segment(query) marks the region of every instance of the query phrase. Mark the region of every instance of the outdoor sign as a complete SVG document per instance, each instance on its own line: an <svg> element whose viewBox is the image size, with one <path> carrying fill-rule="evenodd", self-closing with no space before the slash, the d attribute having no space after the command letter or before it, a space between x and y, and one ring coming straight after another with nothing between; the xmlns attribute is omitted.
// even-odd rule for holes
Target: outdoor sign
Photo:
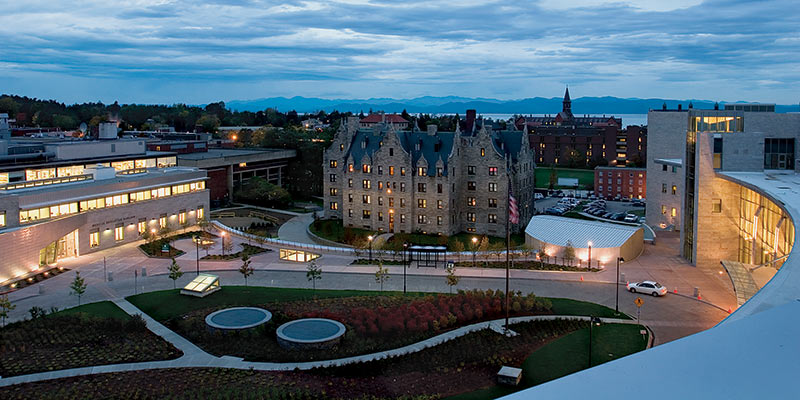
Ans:
<svg viewBox="0 0 800 400"><path fill-rule="evenodd" d="M644 302L642 298L641 297L637 297L634 301L634 302L638 308L642 306Z"/></svg>

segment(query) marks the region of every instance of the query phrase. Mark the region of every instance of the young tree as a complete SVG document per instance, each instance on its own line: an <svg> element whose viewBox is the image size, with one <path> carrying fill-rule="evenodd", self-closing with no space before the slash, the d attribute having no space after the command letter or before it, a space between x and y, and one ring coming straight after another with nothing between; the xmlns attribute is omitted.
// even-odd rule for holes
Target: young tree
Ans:
<svg viewBox="0 0 800 400"><path fill-rule="evenodd" d="M2 326L5 326L5 322L9 314L9 312L15 309L16 305L12 304L7 295L2 295L0 298L0 318L2 318Z"/></svg>
<svg viewBox="0 0 800 400"><path fill-rule="evenodd" d="M457 275L455 273L455 266L451 266L453 267L447 267L446 270L447 275L446 276L446 282L450 289L450 294L452 294L452 290L454 286L456 286L459 282L461 278Z"/></svg>
<svg viewBox="0 0 800 400"><path fill-rule="evenodd" d="M544 261L548 258L548 256L544 248L543 248L538 251L538 255L540 262L542 268L543 266Z"/></svg>
<svg viewBox="0 0 800 400"><path fill-rule="evenodd" d="M452 251L458 253L458 259L460 262L461 258L461 253L465 251L465 247L463 242L460 240L455 240L453 243L452 247Z"/></svg>
<svg viewBox="0 0 800 400"><path fill-rule="evenodd" d="M380 285L380 290L382 293L384 283L389 280L390 276L389 273L388 268L384 267L381 260L378 265L378 269L375 273L375 279Z"/></svg>
<svg viewBox="0 0 800 400"><path fill-rule="evenodd" d="M313 259L309 264L307 268L307 279L312 282L312 287L315 291L315 281L321 279L322 270L316 263Z"/></svg>
<svg viewBox="0 0 800 400"><path fill-rule="evenodd" d="M215 241L204 239L201 236L200 240L199 247L205 251L207 257L209 255L209 251L213 246Z"/></svg>
<svg viewBox="0 0 800 400"><path fill-rule="evenodd" d="M226 241L224 236L223 238L222 248L223 250L223 255L226 253L230 254L233 250L233 242L232 238L227 239Z"/></svg>
<svg viewBox="0 0 800 400"><path fill-rule="evenodd" d="M85 279L80 276L80 272L76 270L76 275L69 287L71 291L70 290L70 295L76 295L78 298L78 305L80 305L81 297L85 292L87 288L87 284L85 283Z"/></svg>
<svg viewBox="0 0 800 400"><path fill-rule="evenodd" d="M198 227L203 231L207 231L210 225L210 223L207 219L203 218L200 218L197 222Z"/></svg>
<svg viewBox="0 0 800 400"><path fill-rule="evenodd" d="M567 262L570 266L575 257L575 250L570 240L568 240L564 249L563 257Z"/></svg>
<svg viewBox="0 0 800 400"><path fill-rule="evenodd" d="M499 261L500 260L505 251L505 245L500 242L496 242L490 245L491 253L497 257Z"/></svg>
<svg viewBox="0 0 800 400"><path fill-rule="evenodd" d="M175 258L172 258L172 260L171 264L168 269L169 273L168 277L173 280L173 288L176 288L176 280L180 278L183 274L181 270L180 265L176 262Z"/></svg>
<svg viewBox="0 0 800 400"><path fill-rule="evenodd" d="M554 167L551 167L550 171L549 180L549 189L552 190L556 186L557 180L557 174Z"/></svg>
<svg viewBox="0 0 800 400"><path fill-rule="evenodd" d="M251 261L249 255L246 253L244 253L241 258L242 264L239 269L239 271L243 276L245 280L245 286L247 286L247 281L248 277L254 273L254 268L250 265Z"/></svg>

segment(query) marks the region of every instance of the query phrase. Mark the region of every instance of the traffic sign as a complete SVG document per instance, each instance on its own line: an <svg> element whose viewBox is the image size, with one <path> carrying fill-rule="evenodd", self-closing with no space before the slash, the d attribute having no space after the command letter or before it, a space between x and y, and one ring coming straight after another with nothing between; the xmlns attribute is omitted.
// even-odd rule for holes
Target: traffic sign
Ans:
<svg viewBox="0 0 800 400"><path fill-rule="evenodd" d="M642 306L644 302L642 298L641 297L637 297L634 301L634 302L637 307L641 307Z"/></svg>

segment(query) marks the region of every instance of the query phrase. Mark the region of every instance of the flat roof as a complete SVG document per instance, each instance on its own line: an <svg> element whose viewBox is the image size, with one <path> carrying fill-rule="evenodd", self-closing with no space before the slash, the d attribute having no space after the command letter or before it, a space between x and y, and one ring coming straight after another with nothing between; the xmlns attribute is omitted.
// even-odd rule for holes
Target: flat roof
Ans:
<svg viewBox="0 0 800 400"><path fill-rule="evenodd" d="M288 150L282 149L231 149L209 148L207 152L190 153L177 155L179 159L196 160L204 160L220 158L245 156L260 155L275 155Z"/></svg>
<svg viewBox="0 0 800 400"><path fill-rule="evenodd" d="M632 226L571 218L548 215L538 215L531 218L525 230L526 234L545 243L561 246L566 246L569 240L574 248L585 248L591 240L593 248L614 248L622 245L642 227Z"/></svg>

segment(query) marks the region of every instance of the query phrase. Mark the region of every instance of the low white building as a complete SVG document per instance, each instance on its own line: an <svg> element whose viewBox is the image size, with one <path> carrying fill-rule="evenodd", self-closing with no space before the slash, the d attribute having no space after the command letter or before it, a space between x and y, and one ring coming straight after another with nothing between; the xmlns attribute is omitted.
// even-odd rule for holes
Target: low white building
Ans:
<svg viewBox="0 0 800 400"><path fill-rule="evenodd" d="M549 257L563 257L565 248L570 242L575 251L575 255L578 260L585 262L589 259L589 246L591 246L591 256L592 264L609 265L616 262L616 257L621 257L627 261L633 260L643 252L644 232L642 227L546 215L538 215L531 218L525 230L525 240L528 247L537 250L543 249Z"/></svg>

